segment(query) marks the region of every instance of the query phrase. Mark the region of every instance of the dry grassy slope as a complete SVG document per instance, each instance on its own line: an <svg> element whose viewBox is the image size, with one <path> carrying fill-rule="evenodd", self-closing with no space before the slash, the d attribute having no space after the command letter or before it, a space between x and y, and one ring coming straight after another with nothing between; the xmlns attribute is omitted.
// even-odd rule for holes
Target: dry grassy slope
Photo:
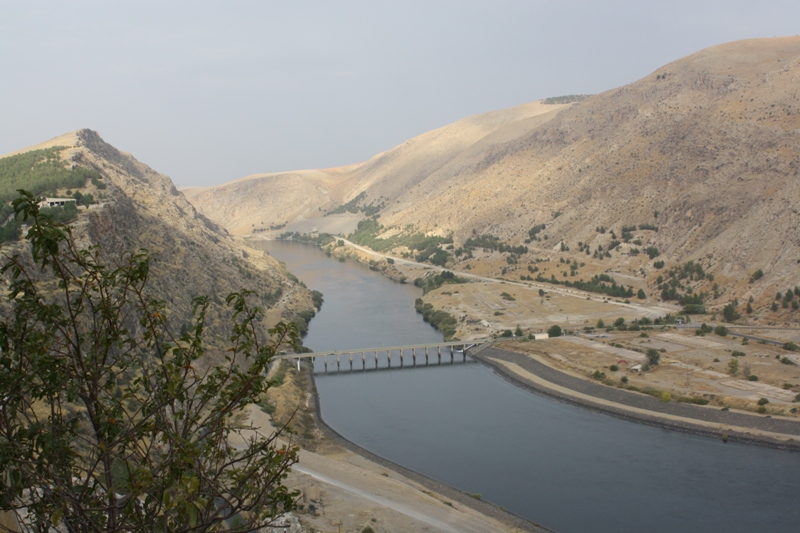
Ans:
<svg viewBox="0 0 800 533"><path fill-rule="evenodd" d="M737 42L708 49L663 67L645 79L576 104L551 121L518 138L491 148L473 166L461 168L455 179L434 185L422 184L418 199L427 198L426 203L409 199L410 209L386 216L383 223L416 224L425 229L454 230L462 239L474 230L490 232L520 242L528 228L537 223L553 223L546 232L570 243L593 241L598 224L612 228L648 222L661 227L654 240L670 262L704 258L714 272L739 279L761 267L774 283L797 283L798 226L800 143L800 101L796 98L800 71L800 37ZM555 210L564 214L553 220Z"/></svg>
<svg viewBox="0 0 800 533"><path fill-rule="evenodd" d="M191 188L183 190L187 198L203 213L236 234L247 234L257 229L321 216L326 211L345 203L362 192L366 193L365 205L382 199L394 208L409 206L395 205L396 199L478 144L491 136L518 135L518 131L527 131L531 124L546 121L564 106L545 106L537 102L510 109L473 116L414 138L363 163L334 169L314 170L249 176L227 184L208 188Z"/></svg>
<svg viewBox="0 0 800 533"><path fill-rule="evenodd" d="M711 48L669 64L638 82L585 100L560 113L556 118L516 138L489 148L478 159L462 165L463 157L451 163L459 168L443 169L400 199L408 208L398 212L387 211L381 220L385 224L413 224L430 231L454 231L457 238L466 238L473 231L493 233L519 243L533 224L548 223L551 238L564 239L574 247L578 241L594 242L599 224L618 230L624 225L654 223L662 229L651 238L669 264L700 258L723 282L740 282L758 268L764 268L765 280L749 289L757 298L797 283L800 236L798 226L800 143L800 101L797 96L800 73L800 37L735 42ZM555 211L564 213L554 220Z"/></svg>
<svg viewBox="0 0 800 533"><path fill-rule="evenodd" d="M293 316L294 310L311 308L308 291L287 278L281 265L265 253L245 247L236 241L224 230L197 212L166 176L160 174L103 141L95 131L79 130L31 148L59 145L70 147L61 155L79 165L99 170L108 188L104 191L111 198L103 207L91 209L75 224L81 237L101 246L109 255L146 247L156 256L157 262L151 272L151 293L166 302L178 327L188 319L192 298L199 295L208 295L223 301L227 293L247 287L264 296L272 294L273 298L265 298L257 303L273 307L286 316ZM220 305L214 304L209 319L212 331L220 333L228 326L221 317Z"/></svg>
<svg viewBox="0 0 800 533"><path fill-rule="evenodd" d="M382 197L388 200L379 220L386 226L407 227L442 234L452 231L459 242L476 232L493 234L520 244L533 224L547 223L548 248L563 238L574 250L578 241L607 245L608 236L599 237L594 228L603 225L618 232L623 225L650 223L661 227L660 232L641 234L647 244L657 245L668 265L692 259L701 261L733 295L757 297L766 303L776 288L798 285L800 182L797 175L800 162L800 101L797 93L800 80L800 37L740 41L713 47L668 64L639 81L560 109L535 103L505 111L476 116L420 136L361 165L342 170L336 187L342 202L365 190L368 203ZM277 197L258 206L267 225L286 220L269 217L307 194L299 187L293 195ZM217 188L221 204L249 205L249 198L224 194ZM203 213L231 228L232 224L201 202L192 199ZM764 269L765 279L751 287L745 282L758 267ZM237 220L237 230L260 225L258 218ZM293 210L297 219L310 210L305 207Z"/></svg>
<svg viewBox="0 0 800 533"><path fill-rule="evenodd" d="M234 234L249 234L256 228L263 228L321 216L324 210L340 205L343 201L342 185L348 183L348 166L341 169L315 170L253 175L221 186L205 188L187 188L182 191L192 204Z"/></svg>

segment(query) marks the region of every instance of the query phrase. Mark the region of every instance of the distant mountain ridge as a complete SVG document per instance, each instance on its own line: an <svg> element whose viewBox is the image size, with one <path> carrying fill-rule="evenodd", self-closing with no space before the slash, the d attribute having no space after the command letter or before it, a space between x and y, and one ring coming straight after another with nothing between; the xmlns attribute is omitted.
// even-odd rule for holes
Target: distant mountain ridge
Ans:
<svg viewBox="0 0 800 533"><path fill-rule="evenodd" d="M533 225L546 224L550 244L563 242L574 251L581 244L609 246L609 236L595 231L601 226L619 235L625 227L648 225L660 230L633 236L645 246L657 247L667 266L696 260L734 293L770 301L775 289L797 286L800 255L800 181L797 174L800 163L800 36L742 41L711 47L664 66L639 81L568 105L547 106L537 103L469 118L415 138L364 163L332 171L311 171L248 178L218 187L185 193L201 212L236 233L313 218L364 193L363 205L382 205L378 219L389 231L413 230L441 235L452 234L457 246L474 234L489 233L513 244L523 243ZM653 263L615 257L606 267L655 274ZM553 247L531 242L532 253L550 253ZM757 283L746 285L757 268L765 274Z"/></svg>

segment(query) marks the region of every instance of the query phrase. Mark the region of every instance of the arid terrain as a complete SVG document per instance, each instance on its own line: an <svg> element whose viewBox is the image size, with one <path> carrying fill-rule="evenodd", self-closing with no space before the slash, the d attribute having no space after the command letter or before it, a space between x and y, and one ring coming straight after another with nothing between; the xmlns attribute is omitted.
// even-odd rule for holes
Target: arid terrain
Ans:
<svg viewBox="0 0 800 533"><path fill-rule="evenodd" d="M496 347L523 355L585 381L644 392L661 400L701 403L708 409L741 410L782 419L796 419L800 385L800 223L800 109L796 93L800 76L800 36L735 42L706 49L662 67L637 82L571 103L556 98L471 117L419 136L363 162L340 168L257 174L217 187L177 190L169 179L104 142L95 131L81 130L33 147L64 146L63 160L100 172L105 186L85 185L101 202L81 210L75 229L84 244L98 244L111 253L146 247L157 256L160 266L151 283L155 294L165 295L175 327L187 323L191 299L203 293L217 296L208 319L211 331L223 331L222 296L243 286L257 291L268 310L265 326L312 309L311 292L267 254L248 247L244 238L315 238L334 257L355 259L395 280L426 287L421 303L453 319L451 337L466 340L496 336ZM249 419L263 426L291 421L304 451L290 482L304 493L300 519L309 530L378 531L514 531L508 522L444 486L440 490L355 451L329 434L315 417L314 391L305 374L287 370L282 385L263 398L263 411L252 406ZM570 335L544 340L533 340L556 325ZM428 283L444 272L455 276L434 285ZM527 372L503 361L510 373Z"/></svg>
<svg viewBox="0 0 800 533"><path fill-rule="evenodd" d="M192 298L202 295L217 296L212 300L208 324L214 333L225 333L227 326L222 301L227 294L244 288L256 291L262 298L259 303L268 309L268 323L273 324L282 318L292 320L298 312L312 308L310 291L289 277L281 265L263 252L250 248L230 236L226 230L196 211L176 189L170 179L105 142L95 131L78 130L15 153L57 146L65 147L59 156L70 165L96 170L101 177L100 187L88 181L78 192L95 194L99 202L79 211L78 219L73 223L77 236L83 243L99 245L109 257L143 248L153 254L158 265L152 270L149 286L153 294L164 300L170 310L176 332L190 318ZM57 197L71 196L75 191L60 190Z"/></svg>
<svg viewBox="0 0 800 533"><path fill-rule="evenodd" d="M342 233L325 214L348 207L355 216L376 216L383 229L375 237L420 233L454 239L446 261L456 269L488 263L496 274L519 279L528 265L542 259L585 262L576 278L587 279L598 271L634 277L652 298L664 288L657 277L692 260L713 276L689 283L693 292L707 292L706 307L716 311L736 299L742 309L751 296L753 312L741 318L749 323L797 324L800 313L770 308L776 292L795 287L800 248L798 229L798 166L800 162L800 110L797 106L797 82L800 77L800 37L741 41L713 47L668 64L640 80L572 104L546 105L540 102L465 119L413 139L366 162L345 168L251 177L209 189L185 191L188 199L202 212L236 234L260 233L275 236L286 230ZM508 262L508 251L470 259L455 254L471 237L490 235L509 245L528 247L529 251ZM303 220L313 220L311 228L295 226Z"/></svg>

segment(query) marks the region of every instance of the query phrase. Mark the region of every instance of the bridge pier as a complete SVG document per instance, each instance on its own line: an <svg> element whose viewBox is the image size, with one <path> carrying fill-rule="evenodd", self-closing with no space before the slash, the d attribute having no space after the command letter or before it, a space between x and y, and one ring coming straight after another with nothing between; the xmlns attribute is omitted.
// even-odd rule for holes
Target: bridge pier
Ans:
<svg viewBox="0 0 800 533"><path fill-rule="evenodd" d="M378 367L378 351L375 351L375 368L377 371Z"/></svg>
<svg viewBox="0 0 800 533"><path fill-rule="evenodd" d="M340 355L338 354L336 355L337 359L337 372L340 372Z"/></svg>
<svg viewBox="0 0 800 533"><path fill-rule="evenodd" d="M391 369L391 350L387 350L387 365L388 369Z"/></svg>
<svg viewBox="0 0 800 533"><path fill-rule="evenodd" d="M350 372L354 371L353 370L353 354L351 353L348 354L349 356Z"/></svg>
<svg viewBox="0 0 800 533"><path fill-rule="evenodd" d="M361 353L362 359L362 371L364 371L366 370L365 363L365 353L363 352Z"/></svg>
<svg viewBox="0 0 800 533"><path fill-rule="evenodd" d="M437 352L438 364L441 365L441 346L438 346L437 348Z"/></svg>
<svg viewBox="0 0 800 533"><path fill-rule="evenodd" d="M412 348L412 359L413 367L416 367L416 348Z"/></svg>
<svg viewBox="0 0 800 533"><path fill-rule="evenodd" d="M323 356L324 364L324 369L326 375L328 372L327 357L328 356ZM315 357L314 359L316 359Z"/></svg>
<svg viewBox="0 0 800 533"><path fill-rule="evenodd" d="M428 347L425 347L425 363L427 367L429 364Z"/></svg>
<svg viewBox="0 0 800 533"><path fill-rule="evenodd" d="M404 367L404 356L402 348L400 351L400 360L401 364L400 368L403 369Z"/></svg>
<svg viewBox="0 0 800 533"><path fill-rule="evenodd" d="M464 363L466 362L467 348L465 344L462 349L462 362Z"/></svg>
<svg viewBox="0 0 800 533"><path fill-rule="evenodd" d="M454 361L454 346L450 345L449 347L451 363L452 365Z"/></svg>

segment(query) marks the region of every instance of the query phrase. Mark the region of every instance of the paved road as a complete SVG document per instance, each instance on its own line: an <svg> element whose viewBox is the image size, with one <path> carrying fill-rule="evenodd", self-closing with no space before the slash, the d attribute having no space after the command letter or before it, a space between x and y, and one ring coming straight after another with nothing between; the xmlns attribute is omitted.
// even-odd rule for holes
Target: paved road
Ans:
<svg viewBox="0 0 800 533"><path fill-rule="evenodd" d="M598 302L604 301L602 296L570 288L562 288L554 285L538 282L529 282L525 283L488 277L466 272L417 262L380 253L356 244L344 238L337 238L343 241L346 245L371 255L394 260L396 264L404 264L437 271L450 271L459 276L475 280L494 283L504 283L508 285L513 285L525 288L539 288L584 300L588 298ZM627 304L608 299L607 302L617 306L635 309L644 309L653 317L661 316L666 312L677 311L678 307L650 306L635 304Z"/></svg>
<svg viewBox="0 0 800 533"><path fill-rule="evenodd" d="M758 328L758 326L734 326L726 325L729 335L737 337L744 338L755 341L778 346L783 346L786 342L753 335L735 332L730 328L735 327L747 327ZM689 324L676 325L675 327L682 329L697 329L701 327L701 323L687 323ZM773 329L790 330L798 330L799 328L775 328ZM707 323L707 325L713 328L720 324Z"/></svg>

